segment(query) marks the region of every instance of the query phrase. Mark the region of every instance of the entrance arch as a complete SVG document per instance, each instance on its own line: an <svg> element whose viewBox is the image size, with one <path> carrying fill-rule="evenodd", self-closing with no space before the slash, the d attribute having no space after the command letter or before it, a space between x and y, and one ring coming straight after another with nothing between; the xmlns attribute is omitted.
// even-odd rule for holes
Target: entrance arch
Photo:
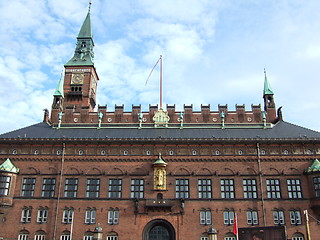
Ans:
<svg viewBox="0 0 320 240"><path fill-rule="evenodd" d="M175 240L176 238L175 230L171 223L166 220L162 219L155 219L146 224L146 225L143 231L143 240Z"/></svg>

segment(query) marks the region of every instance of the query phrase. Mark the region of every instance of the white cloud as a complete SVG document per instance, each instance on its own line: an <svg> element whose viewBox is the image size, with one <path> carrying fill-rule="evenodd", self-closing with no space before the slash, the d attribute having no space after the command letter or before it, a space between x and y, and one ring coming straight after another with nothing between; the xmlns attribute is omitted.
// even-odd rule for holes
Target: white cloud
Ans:
<svg viewBox="0 0 320 240"><path fill-rule="evenodd" d="M190 0L164 1L144 0L114 0L109 1L99 0L93 2L91 13L95 47L95 62L100 79L97 96L99 105L108 104L110 110L113 104L124 104L129 111L132 104L142 104L143 109L147 109L148 105L157 103L159 99L158 68L154 72L147 85L144 87L147 76L160 54L164 54L164 103L175 104L180 111L184 105L193 103L196 110L202 104L211 104L211 109L217 109L217 105L228 103L231 109L236 104L255 104L262 103L263 70L265 66L274 91L277 106L283 105L284 119L311 128L320 130L317 120L320 116L318 101L315 101L320 84L318 71L320 59L320 50L319 14L320 2L316 0L304 1L277 0L265 2L254 1ZM36 1L14 0L0 3L0 30L3 34L0 49L0 112L6 114L0 114L0 133L43 120L42 108L51 108L52 94L58 82L63 65L72 57L78 32L87 13L88 3L76 0L64 1L60 0Z"/></svg>

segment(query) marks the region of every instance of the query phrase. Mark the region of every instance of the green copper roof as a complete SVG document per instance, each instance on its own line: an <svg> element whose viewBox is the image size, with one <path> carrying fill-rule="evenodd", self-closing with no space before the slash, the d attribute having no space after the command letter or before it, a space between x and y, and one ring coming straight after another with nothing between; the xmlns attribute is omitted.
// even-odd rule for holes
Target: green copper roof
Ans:
<svg viewBox="0 0 320 240"><path fill-rule="evenodd" d="M78 38L92 38L91 21L90 16L90 12L88 12L86 17L84 21L82 26L78 35Z"/></svg>
<svg viewBox="0 0 320 240"><path fill-rule="evenodd" d="M15 167L9 158L7 160L0 165L0 171L10 172L13 173L17 173L19 172L19 168Z"/></svg>
<svg viewBox="0 0 320 240"><path fill-rule="evenodd" d="M94 59L94 54L93 50L94 44L92 36L91 24L90 15L90 8L89 6L89 10L80 30L78 35L77 40L74 56L64 65L67 66L94 66L93 57Z"/></svg>
<svg viewBox="0 0 320 240"><path fill-rule="evenodd" d="M63 79L63 75L61 72L61 76L57 87L53 95L54 96L60 96L64 97L63 85L64 83Z"/></svg>
<svg viewBox="0 0 320 240"><path fill-rule="evenodd" d="M264 71L265 75L264 88L263 96L264 95L272 95L274 94L271 88L271 86L268 80L265 69Z"/></svg>
<svg viewBox="0 0 320 240"><path fill-rule="evenodd" d="M167 165L167 164L162 158L160 153L159 156L157 160L152 164L154 165Z"/></svg>
<svg viewBox="0 0 320 240"><path fill-rule="evenodd" d="M307 173L311 173L320 172L320 163L318 159L315 159L311 166L306 169L305 172Z"/></svg>

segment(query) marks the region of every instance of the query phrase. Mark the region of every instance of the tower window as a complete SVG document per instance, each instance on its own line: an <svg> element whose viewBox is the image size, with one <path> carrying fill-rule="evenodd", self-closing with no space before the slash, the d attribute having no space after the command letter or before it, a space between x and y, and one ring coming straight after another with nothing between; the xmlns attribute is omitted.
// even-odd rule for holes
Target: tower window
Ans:
<svg viewBox="0 0 320 240"><path fill-rule="evenodd" d="M0 176L0 196L7 196L9 193L10 185L11 177L9 176Z"/></svg>

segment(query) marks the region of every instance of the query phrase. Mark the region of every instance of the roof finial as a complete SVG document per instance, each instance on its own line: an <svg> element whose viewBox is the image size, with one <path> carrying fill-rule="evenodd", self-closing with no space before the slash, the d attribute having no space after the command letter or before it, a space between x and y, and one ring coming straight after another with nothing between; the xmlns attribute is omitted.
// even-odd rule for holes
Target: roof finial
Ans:
<svg viewBox="0 0 320 240"><path fill-rule="evenodd" d="M93 1L89 1L89 5L88 12L90 13L92 2Z"/></svg>

